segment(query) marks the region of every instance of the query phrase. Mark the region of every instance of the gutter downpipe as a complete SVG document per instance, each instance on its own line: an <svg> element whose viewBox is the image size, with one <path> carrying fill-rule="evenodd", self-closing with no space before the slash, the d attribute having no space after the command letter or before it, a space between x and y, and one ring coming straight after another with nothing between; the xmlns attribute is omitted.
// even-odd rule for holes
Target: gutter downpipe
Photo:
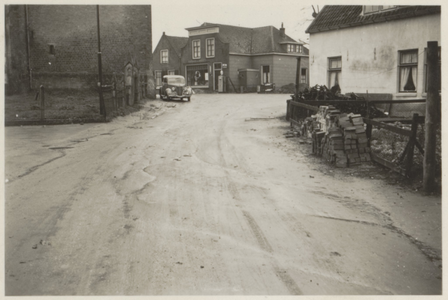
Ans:
<svg viewBox="0 0 448 300"><path fill-rule="evenodd" d="M32 71L30 63L30 43L29 30L28 7L29 6L25 5L25 24L26 40L27 60L27 66L29 78L29 90L33 89L32 88Z"/></svg>

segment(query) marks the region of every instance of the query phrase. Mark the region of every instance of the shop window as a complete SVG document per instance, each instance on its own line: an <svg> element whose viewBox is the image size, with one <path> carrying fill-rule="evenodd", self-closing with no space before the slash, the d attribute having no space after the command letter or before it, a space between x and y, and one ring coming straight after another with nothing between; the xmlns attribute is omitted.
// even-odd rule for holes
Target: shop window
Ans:
<svg viewBox="0 0 448 300"><path fill-rule="evenodd" d="M161 61L159 62L164 63L168 63L168 56L169 58L168 53L169 53L168 50L161 50L160 53L160 57Z"/></svg>
<svg viewBox="0 0 448 300"><path fill-rule="evenodd" d="M192 42L193 52L193 59L197 59L201 58L201 57L200 40L195 40Z"/></svg>
<svg viewBox="0 0 448 300"><path fill-rule="evenodd" d="M215 39L213 38L208 38L210 39L206 39L206 43L207 47L206 56L207 58L211 58L215 56Z"/></svg>
<svg viewBox="0 0 448 300"><path fill-rule="evenodd" d="M209 78L208 65L199 65L197 66L187 66L187 83L189 86L193 86L208 87L209 83Z"/></svg>
<svg viewBox="0 0 448 300"><path fill-rule="evenodd" d="M399 63L398 67L399 69L399 92L416 92L417 88L417 77L418 53L417 49L413 50L401 51L399 53Z"/></svg>
<svg viewBox="0 0 448 300"><path fill-rule="evenodd" d="M341 79L342 61L341 57L331 57L333 58L328 58L328 66L329 64L328 71L328 84L329 88L330 88L336 85L341 85Z"/></svg>
<svg viewBox="0 0 448 300"><path fill-rule="evenodd" d="M441 47L438 47L438 66L437 73L438 71L437 82L439 93L441 90ZM429 91L428 90L428 74L427 69L428 71L427 60L427 49L425 49L425 92Z"/></svg>
<svg viewBox="0 0 448 300"><path fill-rule="evenodd" d="M268 83L272 82L271 81L270 74L270 66L268 65L266 66L262 66L262 82L263 84Z"/></svg>

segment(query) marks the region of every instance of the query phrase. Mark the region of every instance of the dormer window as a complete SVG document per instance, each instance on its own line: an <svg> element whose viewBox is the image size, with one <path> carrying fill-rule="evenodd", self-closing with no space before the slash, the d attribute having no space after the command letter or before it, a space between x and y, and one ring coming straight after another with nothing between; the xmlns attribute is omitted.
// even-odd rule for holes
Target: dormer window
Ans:
<svg viewBox="0 0 448 300"><path fill-rule="evenodd" d="M378 6L364 6L364 14L368 14L378 12L385 10L387 10L392 9L396 7L396 5L382 5Z"/></svg>
<svg viewBox="0 0 448 300"><path fill-rule="evenodd" d="M287 44L287 52L291 52L302 53L303 51L303 47L304 46L300 45Z"/></svg>

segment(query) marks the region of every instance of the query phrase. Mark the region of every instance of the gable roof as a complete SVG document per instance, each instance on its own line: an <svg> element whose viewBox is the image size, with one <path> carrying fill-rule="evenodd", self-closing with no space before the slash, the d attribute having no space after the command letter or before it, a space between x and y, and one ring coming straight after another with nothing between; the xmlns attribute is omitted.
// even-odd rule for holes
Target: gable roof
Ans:
<svg viewBox="0 0 448 300"><path fill-rule="evenodd" d="M344 6L345 5L326 5L321 10L305 32L308 33L314 33L326 31L336 30L349 27L361 26L369 24L389 21L426 15L440 13L441 11L441 6L399 6L395 8L383 11L362 15L363 6L357 5L352 6L348 5Z"/></svg>
<svg viewBox="0 0 448 300"><path fill-rule="evenodd" d="M181 56L181 48L183 48L188 42L189 38L187 37L180 37L170 36L164 35L167 40L168 40L179 57Z"/></svg>
<svg viewBox="0 0 448 300"><path fill-rule="evenodd" d="M210 23L203 23L200 27L188 28L186 30L215 27L219 27L219 36L222 41L229 44L229 52L241 54L257 54L277 52L282 53L286 53L282 46L282 43L296 44L304 45L296 41L287 35L282 38L280 30L272 26L267 26L255 28L251 28L229 25ZM304 47L304 51L302 54L308 54L308 50Z"/></svg>

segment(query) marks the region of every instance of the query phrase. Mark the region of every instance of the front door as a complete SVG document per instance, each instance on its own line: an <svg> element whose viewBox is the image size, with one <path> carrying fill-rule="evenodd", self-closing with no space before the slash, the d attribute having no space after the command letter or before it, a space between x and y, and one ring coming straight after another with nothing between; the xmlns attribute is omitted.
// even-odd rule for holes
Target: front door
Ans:
<svg viewBox="0 0 448 300"><path fill-rule="evenodd" d="M222 65L221 63L214 63L214 90L217 91L218 89L218 81L220 74L221 76Z"/></svg>
<svg viewBox="0 0 448 300"><path fill-rule="evenodd" d="M262 66L262 84L270 83L270 66L268 65L264 65L266 66Z"/></svg>

